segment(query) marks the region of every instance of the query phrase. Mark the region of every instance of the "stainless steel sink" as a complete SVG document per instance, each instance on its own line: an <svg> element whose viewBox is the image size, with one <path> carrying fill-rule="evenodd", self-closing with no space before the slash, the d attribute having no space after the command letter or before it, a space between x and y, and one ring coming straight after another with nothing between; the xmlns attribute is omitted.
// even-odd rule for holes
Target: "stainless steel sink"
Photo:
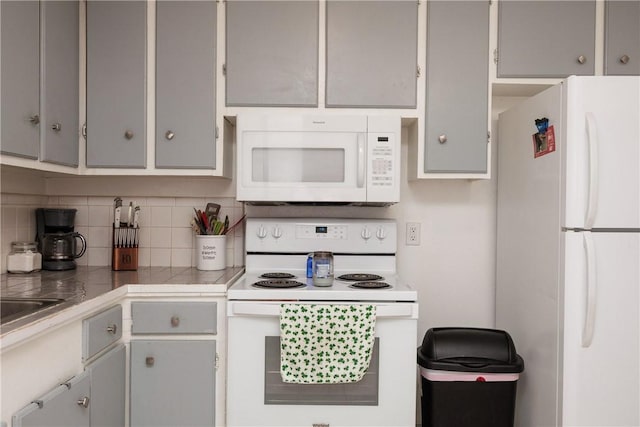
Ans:
<svg viewBox="0 0 640 427"><path fill-rule="evenodd" d="M0 298L0 323L4 324L23 317L32 314L61 303L65 301L64 299L48 298Z"/></svg>

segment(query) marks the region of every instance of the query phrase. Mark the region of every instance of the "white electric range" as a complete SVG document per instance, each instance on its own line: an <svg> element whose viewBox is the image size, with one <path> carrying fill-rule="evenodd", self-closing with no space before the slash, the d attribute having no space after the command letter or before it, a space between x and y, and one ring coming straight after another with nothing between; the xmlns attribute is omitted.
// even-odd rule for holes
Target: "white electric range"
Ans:
<svg viewBox="0 0 640 427"><path fill-rule="evenodd" d="M418 313L417 292L396 273L397 226L394 220L372 219L280 218L248 218L245 231L246 273L228 290L228 348L227 425L232 426L415 426L417 321ZM376 305L375 346L369 370L360 382L348 384L291 384L282 382L280 376L279 316L281 304L292 302L307 304L372 304ZM334 254L334 280L331 286L314 286L306 271L307 256L315 251L328 251Z"/></svg>

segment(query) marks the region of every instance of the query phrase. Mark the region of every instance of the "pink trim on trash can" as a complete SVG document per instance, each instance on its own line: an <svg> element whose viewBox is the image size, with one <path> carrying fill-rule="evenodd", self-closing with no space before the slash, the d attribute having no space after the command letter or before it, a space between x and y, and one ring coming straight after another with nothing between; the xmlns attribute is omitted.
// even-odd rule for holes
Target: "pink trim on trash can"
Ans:
<svg viewBox="0 0 640 427"><path fill-rule="evenodd" d="M422 377L428 380L433 381L449 382L453 381L482 382L498 382L517 381L519 378L519 373L494 373L472 372L460 372L452 371L432 370L421 367L420 369Z"/></svg>

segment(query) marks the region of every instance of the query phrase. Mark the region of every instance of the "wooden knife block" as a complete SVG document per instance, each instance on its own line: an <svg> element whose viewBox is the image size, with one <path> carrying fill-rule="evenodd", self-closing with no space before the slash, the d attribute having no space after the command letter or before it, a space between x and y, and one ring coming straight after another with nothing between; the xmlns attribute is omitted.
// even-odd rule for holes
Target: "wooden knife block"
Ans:
<svg viewBox="0 0 640 427"><path fill-rule="evenodd" d="M112 270L116 271L131 270L137 270L138 266L138 247L124 248L118 248L114 247L112 251Z"/></svg>
<svg viewBox="0 0 640 427"><path fill-rule="evenodd" d="M138 256L137 235L137 229L134 231L136 232L135 237L129 242L127 246L119 246L118 243L117 234L123 230L114 227L113 230L112 264L112 270L117 271L137 270L138 266ZM130 242L136 242L134 244Z"/></svg>

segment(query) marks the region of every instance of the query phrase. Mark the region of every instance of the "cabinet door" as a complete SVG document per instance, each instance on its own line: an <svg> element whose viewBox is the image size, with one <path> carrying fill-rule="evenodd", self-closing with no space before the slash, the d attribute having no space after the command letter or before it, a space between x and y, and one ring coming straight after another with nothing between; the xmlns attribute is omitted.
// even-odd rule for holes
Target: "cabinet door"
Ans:
<svg viewBox="0 0 640 427"><path fill-rule="evenodd" d="M156 168L215 168L215 68L216 46L216 1L161 1L157 3L156 44Z"/></svg>
<svg viewBox="0 0 640 427"><path fill-rule="evenodd" d="M331 107L360 107L415 108L416 104L417 60L417 44L418 2L414 0L363 1L341 0L329 0L327 6L326 58L327 63L326 88L326 106Z"/></svg>
<svg viewBox="0 0 640 427"><path fill-rule="evenodd" d="M72 378L68 383L60 385L50 392L19 411L13 416L12 427L88 427L90 422L90 412L89 405L92 403L89 398L90 392L90 377L86 371L79 375Z"/></svg>
<svg viewBox="0 0 640 427"><path fill-rule="evenodd" d="M39 1L4 1L0 1L1 58L1 126L0 151L4 154L9 154L36 159L39 152L39 40Z"/></svg>
<svg viewBox="0 0 640 427"><path fill-rule="evenodd" d="M91 426L100 427L116 427L125 425L126 365L126 347L121 344L104 355L100 357L88 367L91 379L91 411L90 416L91 422Z"/></svg>
<svg viewBox="0 0 640 427"><path fill-rule="evenodd" d="M317 106L318 71L318 36L319 32L318 1L261 1L227 0L226 5L226 105L231 106Z"/></svg>
<svg viewBox="0 0 640 427"><path fill-rule="evenodd" d="M146 164L145 95L146 81L146 19L147 7L145 1L97 1L89 0L87 7L87 167L116 167L143 168Z"/></svg>
<svg viewBox="0 0 640 427"><path fill-rule="evenodd" d="M79 132L78 120L79 115L79 1L68 1L41 1L42 67L42 93L41 104L42 120L41 145L41 160L54 163L74 166L78 166Z"/></svg>
<svg viewBox="0 0 640 427"><path fill-rule="evenodd" d="M131 341L130 394L130 427L192 426L196 427L213 426L215 422L215 341L175 341L157 340L143 341Z"/></svg>
<svg viewBox="0 0 640 427"><path fill-rule="evenodd" d="M640 1L606 1L605 6L605 75L640 75Z"/></svg>
<svg viewBox="0 0 640 427"><path fill-rule="evenodd" d="M595 0L585 1L516 1L500 0L499 5L498 32L498 77L565 77L571 75L594 75L595 53Z"/></svg>
<svg viewBox="0 0 640 427"><path fill-rule="evenodd" d="M487 168L488 95L489 1L428 1L427 46L425 144L425 173L439 172L456 173L485 173Z"/></svg>

